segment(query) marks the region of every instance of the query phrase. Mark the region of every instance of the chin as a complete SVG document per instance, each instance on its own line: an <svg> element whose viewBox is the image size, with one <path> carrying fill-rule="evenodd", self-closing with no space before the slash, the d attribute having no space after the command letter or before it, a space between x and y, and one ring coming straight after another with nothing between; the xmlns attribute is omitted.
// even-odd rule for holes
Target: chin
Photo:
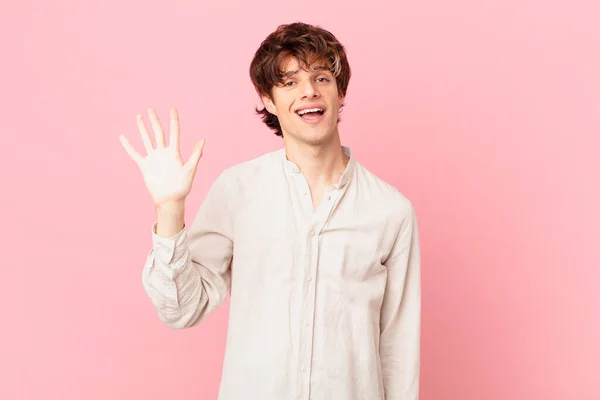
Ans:
<svg viewBox="0 0 600 400"><path fill-rule="evenodd" d="M284 136L294 141L315 145L325 143L331 140L335 135L336 127L331 125L328 120L323 120L316 124L295 124L294 129L284 130Z"/></svg>

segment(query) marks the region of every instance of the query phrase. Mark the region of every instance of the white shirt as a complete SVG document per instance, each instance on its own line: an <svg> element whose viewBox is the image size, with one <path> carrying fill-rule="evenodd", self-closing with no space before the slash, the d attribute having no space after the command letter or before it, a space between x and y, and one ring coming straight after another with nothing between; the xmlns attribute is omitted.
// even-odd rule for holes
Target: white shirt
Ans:
<svg viewBox="0 0 600 400"><path fill-rule="evenodd" d="M143 284L162 321L173 329L192 327L200 322L230 295L229 323L219 400L379 400L414 400L419 398L421 285L420 278L420 251L416 217L412 203L396 189L367 170L356 161L348 148L343 147L350 159L340 181L326 191L319 206L314 211L307 181L296 165L287 159L284 148L224 170L211 186L192 224L169 239L155 234L156 222L152 228L153 246L143 271Z"/></svg>

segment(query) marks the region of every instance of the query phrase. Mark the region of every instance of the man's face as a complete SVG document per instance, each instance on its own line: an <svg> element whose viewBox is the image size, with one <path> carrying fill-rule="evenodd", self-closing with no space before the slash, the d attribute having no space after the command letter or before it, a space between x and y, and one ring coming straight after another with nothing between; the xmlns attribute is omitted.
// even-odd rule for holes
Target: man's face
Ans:
<svg viewBox="0 0 600 400"><path fill-rule="evenodd" d="M312 69L308 72L300 68L295 58L290 58L284 66L284 70L289 74L281 83L273 87L272 92L273 98L263 97L263 101L268 111L277 116L285 139L312 144L324 143L337 133L337 125L340 105L343 100L339 95L335 78L326 66L318 62L312 65Z"/></svg>

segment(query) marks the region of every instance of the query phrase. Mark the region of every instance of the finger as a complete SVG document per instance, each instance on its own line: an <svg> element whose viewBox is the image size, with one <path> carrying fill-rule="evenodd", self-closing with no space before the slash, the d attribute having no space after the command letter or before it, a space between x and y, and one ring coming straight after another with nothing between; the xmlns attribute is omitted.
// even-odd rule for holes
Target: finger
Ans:
<svg viewBox="0 0 600 400"><path fill-rule="evenodd" d="M153 147L152 143L147 130L143 119L141 115L139 113L136 118L137 118L137 121L138 129L140 132L144 146L147 152L149 153L152 151Z"/></svg>
<svg viewBox="0 0 600 400"><path fill-rule="evenodd" d="M122 145L125 149L130 158L138 164L139 164L142 158L135 150L131 145L124 135L120 135L119 139Z"/></svg>
<svg viewBox="0 0 600 400"><path fill-rule="evenodd" d="M201 138L196 144L189 159L188 160L185 164L185 167L191 170L195 170L203 153L204 143L205 145L205 140Z"/></svg>
<svg viewBox="0 0 600 400"><path fill-rule="evenodd" d="M164 133L157 114L153 109L149 108L148 111L155 136L157 148L161 147L165 147L165 142Z"/></svg>
<svg viewBox="0 0 600 400"><path fill-rule="evenodd" d="M169 146L174 149L178 152L180 152L180 129L178 111L174 108L170 110L170 131Z"/></svg>

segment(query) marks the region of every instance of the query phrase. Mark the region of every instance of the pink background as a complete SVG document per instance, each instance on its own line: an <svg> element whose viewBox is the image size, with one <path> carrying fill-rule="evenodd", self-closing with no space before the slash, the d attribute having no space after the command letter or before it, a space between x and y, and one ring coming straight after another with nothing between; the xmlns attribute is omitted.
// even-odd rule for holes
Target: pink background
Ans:
<svg viewBox="0 0 600 400"><path fill-rule="evenodd" d="M216 399L225 342L227 303L198 328L173 332L160 323L141 285L141 269L150 245L153 208L138 170L119 143L118 136L125 133L140 152L144 149L135 124L135 115L155 106L164 122L170 106L180 109L184 158L197 138L207 138L204 157L188 203L188 219L194 214L211 182L223 168L282 146L252 111L259 102L246 71L258 44L279 24L300 20L321 25L333 32L347 48L353 74L340 128L343 141L363 164L400 189L414 202L419 217L423 257L422 400L600 399L600 349L600 188L600 8L595 1L494 0L363 2L129 1L44 1L4 2L0 5L2 152L0 211L1 268L0 399Z"/></svg>

